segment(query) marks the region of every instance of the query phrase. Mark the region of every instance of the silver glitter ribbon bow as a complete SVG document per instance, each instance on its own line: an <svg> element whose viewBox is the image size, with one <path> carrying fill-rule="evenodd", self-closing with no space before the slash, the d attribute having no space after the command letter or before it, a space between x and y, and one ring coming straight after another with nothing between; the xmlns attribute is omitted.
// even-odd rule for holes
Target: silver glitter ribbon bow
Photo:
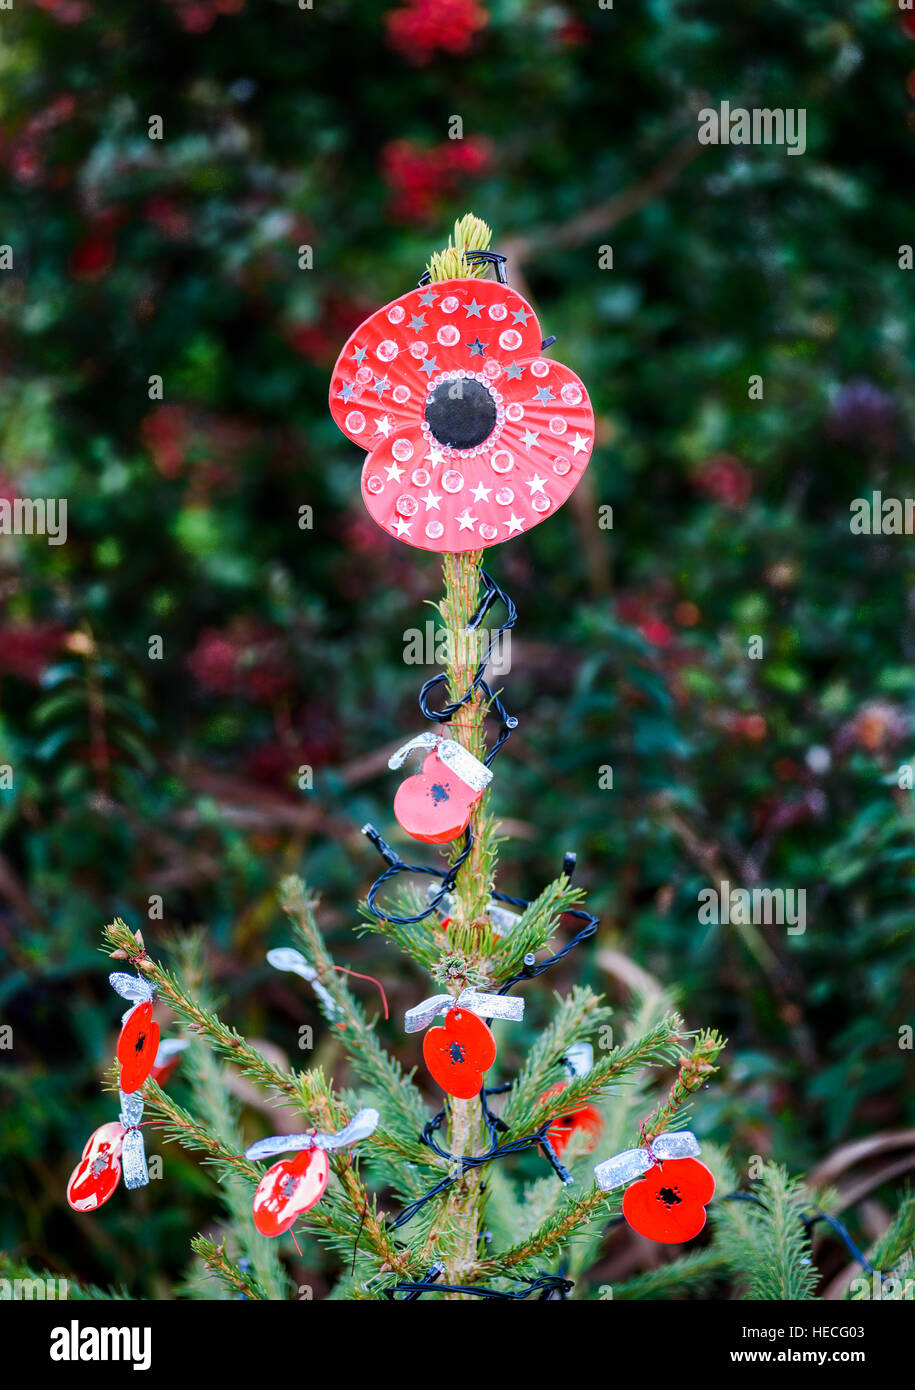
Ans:
<svg viewBox="0 0 915 1390"><path fill-rule="evenodd" d="M155 990L152 983L138 976L131 975L125 972L111 972L108 977L110 985L120 997L129 1001L131 1006L122 1016L122 1022L125 1022L129 1015L138 1004L152 1001L155 996Z"/></svg>
<svg viewBox="0 0 915 1390"><path fill-rule="evenodd" d="M503 907L494 899L489 900L487 911L494 936L504 936L515 927L520 919L521 914L509 910ZM446 915L452 911L454 899L452 893L447 893L439 900L441 908ZM432 898L440 891L437 884L430 884L428 890L428 898Z"/></svg>
<svg viewBox="0 0 915 1390"><path fill-rule="evenodd" d="M147 1185L149 1180L144 1141L140 1128L143 1112L143 1099L140 1091L129 1094L120 1091L121 1110L119 1119L125 1130L122 1144L121 1159L124 1184L129 1189L135 1189Z"/></svg>
<svg viewBox="0 0 915 1390"><path fill-rule="evenodd" d="M277 948L267 952L266 958L268 963L277 970L295 973L313 985L314 990L328 1018L333 1019L337 1013L337 1007L331 995L318 979L317 972L300 952L293 948Z"/></svg>
<svg viewBox="0 0 915 1390"><path fill-rule="evenodd" d="M400 768L411 753L418 749L434 750L439 760L474 791L480 792L492 781L493 772L465 748L454 740L444 738L439 734L429 731L416 736L396 751L389 759L388 766L392 769Z"/></svg>
<svg viewBox="0 0 915 1390"><path fill-rule="evenodd" d="M335 1134L315 1132L273 1136L256 1142L245 1151L245 1158L253 1161L288 1152L315 1148L330 1150L351 1146L371 1136L380 1121L379 1112L373 1108L360 1109L346 1127Z"/></svg>
<svg viewBox="0 0 915 1390"><path fill-rule="evenodd" d="M595 1166L594 1173L598 1185L602 1190L609 1191L634 1180L654 1166L656 1162L697 1156L701 1150L693 1132L683 1130L663 1133L652 1140L650 1147L641 1147L624 1151Z"/></svg>
<svg viewBox="0 0 915 1390"><path fill-rule="evenodd" d="M524 999L517 997L485 993L466 987L458 997L443 993L429 998L405 1012L404 1025L407 1034L422 1031L430 1025L436 1017L453 1009L465 1009L486 1018L520 1021L524 1013Z"/></svg>

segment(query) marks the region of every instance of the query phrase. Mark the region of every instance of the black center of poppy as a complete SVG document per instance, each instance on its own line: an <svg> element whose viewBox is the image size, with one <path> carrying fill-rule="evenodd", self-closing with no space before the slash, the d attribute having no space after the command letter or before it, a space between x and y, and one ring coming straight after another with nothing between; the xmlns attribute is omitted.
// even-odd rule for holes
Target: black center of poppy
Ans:
<svg viewBox="0 0 915 1390"><path fill-rule="evenodd" d="M680 1204L682 1200L677 1189L664 1187L660 1189L657 1195L659 1200L669 1208L675 1205Z"/></svg>
<svg viewBox="0 0 915 1390"><path fill-rule="evenodd" d="M462 1044L454 1042L449 1043L449 1056L450 1060L453 1065L463 1064L465 1060L465 1053Z"/></svg>
<svg viewBox="0 0 915 1390"><path fill-rule="evenodd" d="M450 799L447 787L439 783L432 785L430 792L433 802L437 805Z"/></svg>
<svg viewBox="0 0 915 1390"><path fill-rule="evenodd" d="M146 1035L144 1033L138 1035L135 1045L135 1051L136 1055L141 1054L144 1049L146 1041Z"/></svg>
<svg viewBox="0 0 915 1390"><path fill-rule="evenodd" d="M492 433L497 417L496 407L490 392L479 382L471 378L453 378L439 384L430 395L425 406L425 418L433 435L441 444L459 449L471 448L481 443Z"/></svg>

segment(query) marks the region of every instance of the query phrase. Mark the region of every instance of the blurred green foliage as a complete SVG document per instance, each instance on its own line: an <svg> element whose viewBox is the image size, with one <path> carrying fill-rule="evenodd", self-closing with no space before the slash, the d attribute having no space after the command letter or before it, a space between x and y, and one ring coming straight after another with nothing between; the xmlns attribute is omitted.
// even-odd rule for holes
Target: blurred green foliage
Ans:
<svg viewBox="0 0 915 1390"><path fill-rule="evenodd" d="M402 633L425 622L440 583L435 558L393 543L365 516L357 490L361 460L326 414L327 380L339 346L365 313L409 287L465 207L486 218L562 358L588 382L599 419L598 446L582 487L557 519L486 557L521 609L508 687L523 724L500 761L493 802L512 832L499 887L533 897L572 847L603 932L592 955L570 961L565 976L620 994L599 953L610 946L680 991L688 1019L730 1035L723 1076L696 1115L702 1133L803 1169L846 1138L913 1122L910 1057L898 1033L912 1018L912 792L897 789L897 767L913 758L915 583L911 537L851 536L848 504L875 489L906 496L914 432L912 274L899 269L899 247L911 242L912 44L889 0L597 4L494 0L447 44L411 50L388 23L396 2L159 0L45 0L3 14L0 225L14 265L0 274L0 493L69 499L67 544L0 537L0 759L15 775L0 793L0 1022L13 1026L14 1050L0 1053L0 1247L83 1278L162 1295L183 1272L188 1234L214 1218L212 1187L184 1154L168 1149L167 1183L111 1201L102 1217L74 1219L62 1202L65 1178L90 1130L112 1114L99 1085L118 1017L97 951L99 925L117 914L153 933L207 925L210 973L233 1025L290 1049L312 1002L266 973L263 950L282 939L272 885L306 861L338 959L386 980L394 1014L416 996L378 940L354 937L355 905L378 866L357 828L369 818L394 841L391 778L377 752L418 729L414 692L430 671L404 665ZM807 933L700 926L697 891L721 880L808 890ZM807 109L807 151L697 145L696 110L720 102ZM535 1002L514 1040L521 1051L548 1015ZM136 1211L143 1212L143 1271L137 1271ZM337 1048L325 1038L316 1057L332 1070ZM163 922L145 921L153 895L163 898ZM447 140L453 114L463 117L464 142Z"/></svg>

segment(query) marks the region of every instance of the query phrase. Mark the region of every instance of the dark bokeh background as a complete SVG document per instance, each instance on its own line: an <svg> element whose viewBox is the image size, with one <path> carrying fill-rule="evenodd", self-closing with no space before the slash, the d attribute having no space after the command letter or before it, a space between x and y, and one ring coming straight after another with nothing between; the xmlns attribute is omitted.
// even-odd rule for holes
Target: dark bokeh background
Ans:
<svg viewBox="0 0 915 1390"><path fill-rule="evenodd" d="M499 887L532 897L573 847L602 928L597 948L568 973L624 998L614 951L678 990L690 1024L717 1026L731 1038L722 1079L703 1099L702 1126L737 1155L772 1154L803 1172L846 1140L914 1122L909 1069L897 1030L912 1022L912 802L895 777L913 751L915 594L911 537L852 537L848 503L873 489L906 496L913 444L913 273L899 269L899 246L912 241L915 25L887 0L581 4L316 0L313 13L288 0L36 0L3 14L0 225L15 266L0 274L0 488L5 495L68 497L69 543L0 537L0 762L13 765L14 789L0 791L0 1022L13 1025L15 1047L0 1054L0 1248L63 1271L162 1295L187 1265L187 1239L213 1211L212 1188L198 1167L171 1149L168 1180L90 1220L63 1205L65 1179L86 1136L112 1109L100 1086L118 1018L98 950L100 924L119 913L151 939L205 924L210 978L233 1025L289 1050L300 1021L317 1021L309 998L263 966L264 949L285 939L273 888L281 873L301 869L323 896L322 918L340 960L384 978L395 1010L417 997L409 966L378 940L354 938L355 906L378 866L358 827L369 819L398 843L385 752L419 727L413 694L428 671L403 664L403 632L426 621L440 585L436 558L391 542L365 515L357 489L362 458L326 414L327 377L343 339L368 311L410 287L466 208L486 218L563 359L587 381L600 422L587 478L558 518L487 556L521 610L508 689L523 724L502 758L493 796L510 832ZM700 926L696 892L723 879L808 890L806 935ZM726 98L734 105L806 107L808 149L699 147L695 111ZM144 1212L142 1270L136 1269L136 1206ZM151 894L164 898L164 922L146 923ZM746 659L751 635L764 636L764 660ZM748 399L750 375L764 377L764 400ZM295 786L303 764L314 768L313 791ZM314 247L314 269L298 269L300 245ZM164 400L148 399L152 374L163 377ZM301 506L314 507L314 529L298 529ZM146 136L154 114L164 118L164 140ZM149 660L150 636L163 637L164 659Z"/></svg>

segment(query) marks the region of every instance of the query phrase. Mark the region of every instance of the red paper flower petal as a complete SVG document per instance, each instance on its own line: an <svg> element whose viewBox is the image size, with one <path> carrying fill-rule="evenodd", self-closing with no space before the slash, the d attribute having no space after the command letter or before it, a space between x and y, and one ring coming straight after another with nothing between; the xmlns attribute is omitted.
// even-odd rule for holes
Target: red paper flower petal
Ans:
<svg viewBox="0 0 915 1390"><path fill-rule="evenodd" d="M160 1039L160 1028L153 1018L153 1006L151 1000L138 1004L130 1013L122 1028L118 1041L116 1055L121 1067L118 1085L127 1094L137 1091L148 1078L154 1066Z"/></svg>
<svg viewBox="0 0 915 1390"><path fill-rule="evenodd" d="M496 1058L496 1045L492 1032L482 1019L468 1010L451 1009L446 1016L444 1026L429 1029L423 1040L423 1055L428 1069L439 1086L447 1093L460 1099L470 1099L477 1095L483 1085L483 1076Z"/></svg>
<svg viewBox="0 0 915 1390"><path fill-rule="evenodd" d="M541 356L540 327L529 305L514 291L493 282L454 280L413 291L374 314L349 340L337 364L331 386L331 410L342 431L370 452L362 473L362 496L371 515L388 533L421 549L457 552L480 549L525 532L557 510L577 484L590 456L594 431L593 413L583 384L570 369Z"/></svg>
<svg viewBox="0 0 915 1390"><path fill-rule="evenodd" d="M694 1158L666 1160L655 1165L625 1190L622 1205L623 1216L632 1228L647 1238L664 1243L680 1243L692 1239L703 1229L706 1219L706 1205L714 1195L715 1185L714 1178L706 1166Z"/></svg>
<svg viewBox="0 0 915 1390"><path fill-rule="evenodd" d="M329 1165L326 1152L320 1148L301 1151L293 1158L284 1159L272 1166L262 1177L255 1194L253 1204L253 1219L258 1232L268 1237L278 1237L291 1227L300 1215L318 1202L326 1187L329 1175Z"/></svg>
<svg viewBox="0 0 915 1390"><path fill-rule="evenodd" d="M101 1126L90 1137L83 1150L81 1160L72 1173L67 1186L67 1200L72 1209L82 1213L97 1209L109 1199L118 1185L121 1174L120 1158L125 1131L122 1125L115 1121Z"/></svg>
<svg viewBox="0 0 915 1390"><path fill-rule="evenodd" d="M488 372L501 363L538 354L541 349L541 329L533 310L517 292L491 281L457 279L414 289L371 315L347 341L335 365L330 388L330 410L337 424L351 440L368 448L366 427L375 414L388 413L395 428L422 422L429 379L438 374L463 370Z"/></svg>

